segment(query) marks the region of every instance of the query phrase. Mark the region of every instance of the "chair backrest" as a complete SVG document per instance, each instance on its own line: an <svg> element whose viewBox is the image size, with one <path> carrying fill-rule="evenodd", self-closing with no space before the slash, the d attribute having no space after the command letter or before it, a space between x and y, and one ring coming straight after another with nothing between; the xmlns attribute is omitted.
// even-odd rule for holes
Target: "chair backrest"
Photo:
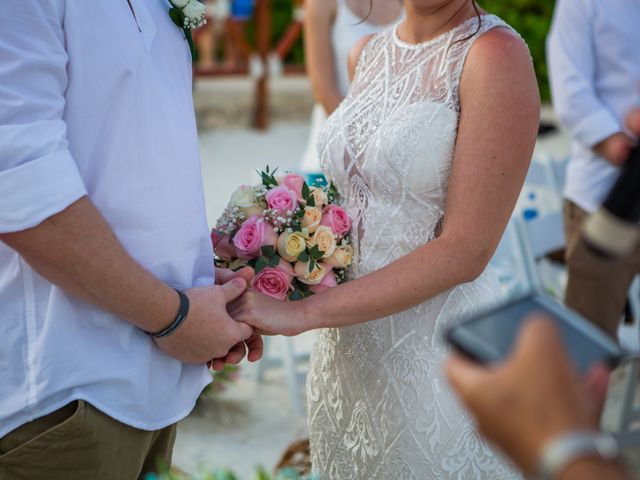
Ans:
<svg viewBox="0 0 640 480"><path fill-rule="evenodd" d="M553 212L522 223L521 222L525 245L534 260L538 260L547 254L564 248L565 242L562 213L558 212Z"/></svg>
<svg viewBox="0 0 640 480"><path fill-rule="evenodd" d="M503 236L490 263L490 267L497 276L503 291L507 298L514 298L524 294L534 289L536 285L532 280L529 259L526 257L527 253L523 247L521 238L521 234L523 220L515 214L511 219L506 228Z"/></svg>
<svg viewBox="0 0 640 480"><path fill-rule="evenodd" d="M554 191L558 191L558 186L556 180L556 176L552 165L553 161L551 158L545 155L546 156L540 156L534 157L531 163L525 180L525 184L537 187L550 189Z"/></svg>

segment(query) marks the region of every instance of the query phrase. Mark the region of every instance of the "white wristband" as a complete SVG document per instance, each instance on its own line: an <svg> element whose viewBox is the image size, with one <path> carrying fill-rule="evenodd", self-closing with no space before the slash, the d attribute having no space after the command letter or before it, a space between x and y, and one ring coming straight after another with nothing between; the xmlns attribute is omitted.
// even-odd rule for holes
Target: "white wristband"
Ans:
<svg viewBox="0 0 640 480"><path fill-rule="evenodd" d="M538 480L556 480L557 476L570 465L579 459L587 457L598 457L607 461L614 461L620 457L620 449L616 440L610 435L605 433L587 432L572 432L556 439L551 442L545 447L539 466Z"/></svg>

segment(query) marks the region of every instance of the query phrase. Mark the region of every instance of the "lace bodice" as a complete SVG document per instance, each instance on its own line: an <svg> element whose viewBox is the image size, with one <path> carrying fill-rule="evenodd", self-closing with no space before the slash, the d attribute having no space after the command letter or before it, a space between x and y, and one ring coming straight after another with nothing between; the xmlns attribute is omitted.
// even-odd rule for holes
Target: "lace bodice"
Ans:
<svg viewBox="0 0 640 480"><path fill-rule="evenodd" d="M397 25L373 37L368 43L361 54L349 95L328 121L319 139L319 151L321 166L343 197L343 203L354 220L354 244L357 260L351 272L356 276L376 270L432 239L444 212L444 204L455 144L460 103L458 94L461 74L467 54L474 40L485 31L506 24L496 16L483 15L479 31L477 18L471 19L443 35L422 44L407 44L397 36Z"/></svg>
<svg viewBox="0 0 640 480"><path fill-rule="evenodd" d="M350 327L321 330L312 355L308 381L309 425L314 470L323 480L374 479L502 480L519 478L479 437L468 415L462 410L441 372L448 349L442 340L445 331L455 320L495 301L501 296L498 284L487 271L474 282L457 286L403 313ZM335 184L354 223L353 233L356 256L350 274L353 278L375 271L433 239L444 214L448 183L454 153L460 109L458 90L465 59L474 41L487 30L507 25L494 15L484 15L480 23L475 18L431 41L414 46L400 41L394 27L372 37L361 54L350 94L328 121L319 141L319 152L325 175Z"/></svg>

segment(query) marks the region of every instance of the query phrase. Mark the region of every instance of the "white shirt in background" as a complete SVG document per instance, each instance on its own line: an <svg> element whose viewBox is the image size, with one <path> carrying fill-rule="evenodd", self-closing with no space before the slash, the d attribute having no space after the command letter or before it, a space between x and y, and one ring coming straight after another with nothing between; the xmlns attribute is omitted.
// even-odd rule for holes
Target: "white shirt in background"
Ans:
<svg viewBox="0 0 640 480"><path fill-rule="evenodd" d="M550 76L555 110L562 124L570 131L572 138L571 159L568 167L565 197L591 213L602 203L617 177L620 170L593 152L592 147L613 134L625 130L624 117L632 107L640 105L640 0L558 0L547 47Z"/></svg>
<svg viewBox="0 0 640 480"><path fill-rule="evenodd" d="M145 268L170 285L180 289L213 283L212 251L206 221L192 93L190 52L181 30L170 21L167 0L130 0L138 21L133 16L126 0L22 0L0 1L0 233L14 232L33 227L88 194L126 249ZM16 252L0 244L0 437L24 423L51 412L76 399L84 399L113 418L137 428L151 430L162 428L188 415L209 376L205 366L186 365L164 354L141 329L93 306L74 299L36 273Z"/></svg>

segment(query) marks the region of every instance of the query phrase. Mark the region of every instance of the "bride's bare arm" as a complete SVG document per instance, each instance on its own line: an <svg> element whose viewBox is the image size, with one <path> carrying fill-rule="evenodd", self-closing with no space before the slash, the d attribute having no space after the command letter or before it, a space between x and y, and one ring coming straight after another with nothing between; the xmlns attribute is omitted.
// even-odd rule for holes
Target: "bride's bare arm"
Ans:
<svg viewBox="0 0 640 480"><path fill-rule="evenodd" d="M505 229L524 181L534 147L539 119L540 100L530 55L522 41L506 29L495 29L485 34L476 41L468 56L460 85L461 114L453 164L448 190L443 228L439 237L376 272L297 302L280 303L254 293L248 293L232 307L231 314L238 320L245 321L266 332L292 335L315 328L353 325L404 311L457 285L472 281L484 271Z"/></svg>

